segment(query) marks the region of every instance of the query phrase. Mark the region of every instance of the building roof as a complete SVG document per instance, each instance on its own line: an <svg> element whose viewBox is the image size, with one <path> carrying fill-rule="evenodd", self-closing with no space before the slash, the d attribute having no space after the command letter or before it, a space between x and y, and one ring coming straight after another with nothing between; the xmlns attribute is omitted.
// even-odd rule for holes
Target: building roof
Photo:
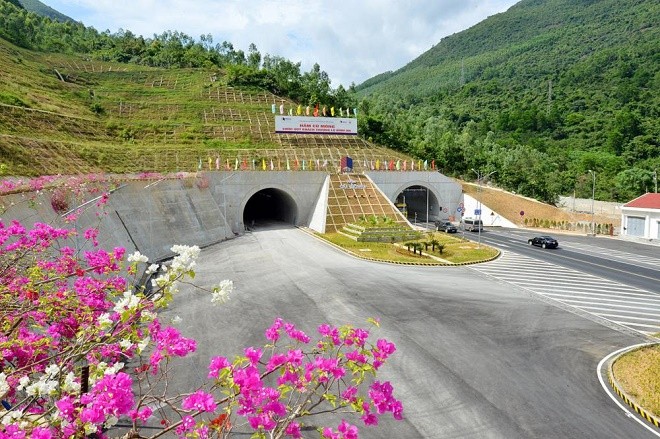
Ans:
<svg viewBox="0 0 660 439"><path fill-rule="evenodd" d="M660 209L660 193L647 193L627 203L623 207L639 208L648 209Z"/></svg>

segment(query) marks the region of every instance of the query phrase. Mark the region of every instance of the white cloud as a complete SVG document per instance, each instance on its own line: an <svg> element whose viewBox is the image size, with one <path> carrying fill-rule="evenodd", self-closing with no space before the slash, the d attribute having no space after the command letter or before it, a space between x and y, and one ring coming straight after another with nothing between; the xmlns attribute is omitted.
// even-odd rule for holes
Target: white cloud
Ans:
<svg viewBox="0 0 660 439"><path fill-rule="evenodd" d="M357 84L379 73L400 68L430 48L442 38L467 28L515 4L518 0L430 0L424 1L402 0L337 0L330 2L285 2L278 0L197 0L45 0L49 6L101 31L108 29L113 33L121 28L146 37L169 30L182 32L194 38L210 33L216 42L229 41L238 49L246 51L250 43L254 43L261 53L282 56L296 62L301 62L303 71L308 71L316 61L329 75L333 86Z"/></svg>

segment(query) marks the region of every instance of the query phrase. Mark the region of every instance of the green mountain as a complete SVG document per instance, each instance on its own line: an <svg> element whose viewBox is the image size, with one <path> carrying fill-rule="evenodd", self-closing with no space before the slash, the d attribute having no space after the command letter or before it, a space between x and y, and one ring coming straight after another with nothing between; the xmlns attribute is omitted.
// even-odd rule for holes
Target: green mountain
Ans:
<svg viewBox="0 0 660 439"><path fill-rule="evenodd" d="M588 170L597 171L597 198L623 201L652 189L654 172L660 167L660 30L660 4L655 0L523 0L505 12L491 17L467 30L445 38L428 51L399 70L378 75L356 87L363 102L363 131L375 140L403 150L415 156L435 158L447 174L475 179L477 171L485 173L496 171L492 178L503 187L549 201L561 193L591 196L592 182Z"/></svg>
<svg viewBox="0 0 660 439"><path fill-rule="evenodd" d="M41 16L48 17L54 20L62 22L72 22L76 21L67 16L44 4L38 0L14 0L16 1L9 1L14 4L19 3L22 7L28 11L33 12Z"/></svg>

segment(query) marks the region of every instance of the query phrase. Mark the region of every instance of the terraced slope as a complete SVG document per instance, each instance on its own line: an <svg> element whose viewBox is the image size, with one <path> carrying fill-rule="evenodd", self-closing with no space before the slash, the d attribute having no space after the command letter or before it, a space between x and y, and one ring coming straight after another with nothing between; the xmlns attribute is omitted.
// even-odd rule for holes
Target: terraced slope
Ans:
<svg viewBox="0 0 660 439"><path fill-rule="evenodd" d="M20 49L0 40L0 80L0 150L1 172L6 175L74 174L84 172L129 173L190 171L221 168L246 169L335 170L342 156L348 155L354 158L354 171L359 172L371 167L375 161L411 161L408 157L353 136L307 135L279 135L274 133L274 116L271 111L272 104L284 104L286 109L297 107L297 103L261 90L232 88L225 84L223 72L197 69L154 69L114 63L94 62L70 56L37 54Z"/></svg>

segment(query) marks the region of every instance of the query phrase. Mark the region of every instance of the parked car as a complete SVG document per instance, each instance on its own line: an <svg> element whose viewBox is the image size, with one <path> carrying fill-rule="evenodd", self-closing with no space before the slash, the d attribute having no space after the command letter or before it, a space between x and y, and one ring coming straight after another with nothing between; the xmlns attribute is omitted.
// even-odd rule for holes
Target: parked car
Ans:
<svg viewBox="0 0 660 439"><path fill-rule="evenodd" d="M435 222L436 228L436 230L441 231L443 231L447 233L455 233L457 232L457 228L450 221L446 221L440 220Z"/></svg>
<svg viewBox="0 0 660 439"><path fill-rule="evenodd" d="M463 218L461 221L461 226L463 230L472 232L477 231L479 232L483 230L483 223L481 219L469 218Z"/></svg>
<svg viewBox="0 0 660 439"><path fill-rule="evenodd" d="M528 240L528 244L531 245L541 246L543 248L557 248L559 244L557 240L552 237L547 235L539 236Z"/></svg>

